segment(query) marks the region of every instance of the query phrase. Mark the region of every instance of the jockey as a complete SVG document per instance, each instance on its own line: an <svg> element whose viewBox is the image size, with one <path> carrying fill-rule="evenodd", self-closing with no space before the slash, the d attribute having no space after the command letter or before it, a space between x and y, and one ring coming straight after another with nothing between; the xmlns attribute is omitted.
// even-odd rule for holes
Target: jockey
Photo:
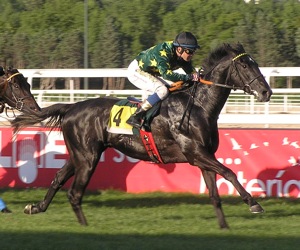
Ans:
<svg viewBox="0 0 300 250"><path fill-rule="evenodd" d="M145 112L155 104L165 99L169 93L168 89L173 82L190 80L195 81L199 81L199 76L192 64L191 60L196 50L200 47L195 36L189 32L181 32L176 37L174 41L167 41L159 44L139 53L137 57L131 62L128 68L128 78L130 82L140 89L146 91L150 94L147 99L143 101L141 105L131 117L126 122L134 127L141 128L141 119ZM180 68L184 70L185 74L178 73L173 71Z"/></svg>

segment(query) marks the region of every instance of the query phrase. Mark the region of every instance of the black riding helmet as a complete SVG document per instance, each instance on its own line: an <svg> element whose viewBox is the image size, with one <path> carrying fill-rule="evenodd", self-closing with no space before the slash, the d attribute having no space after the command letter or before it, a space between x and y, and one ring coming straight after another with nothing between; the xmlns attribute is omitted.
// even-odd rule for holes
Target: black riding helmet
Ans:
<svg viewBox="0 0 300 250"><path fill-rule="evenodd" d="M176 37L173 43L173 45L177 47L181 47L196 50L194 49L198 49L201 47L198 44L196 37L190 32L180 32Z"/></svg>

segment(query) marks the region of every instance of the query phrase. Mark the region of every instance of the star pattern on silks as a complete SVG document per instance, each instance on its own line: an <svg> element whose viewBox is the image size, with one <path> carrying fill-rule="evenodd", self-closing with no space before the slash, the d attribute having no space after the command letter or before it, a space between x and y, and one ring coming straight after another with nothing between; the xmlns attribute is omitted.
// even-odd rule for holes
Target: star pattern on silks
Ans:
<svg viewBox="0 0 300 250"><path fill-rule="evenodd" d="M139 66L139 67L143 68L144 64L142 60L140 60L138 64Z"/></svg>
<svg viewBox="0 0 300 250"><path fill-rule="evenodd" d="M157 66L157 62L154 58L153 60L150 60L151 64L151 66L157 67L155 66Z"/></svg>
<svg viewBox="0 0 300 250"><path fill-rule="evenodd" d="M167 70L166 74L169 75L170 75L174 72L171 70Z"/></svg>
<svg viewBox="0 0 300 250"><path fill-rule="evenodd" d="M167 54L165 50L164 49L160 51L158 52L160 52L160 56L167 56Z"/></svg>

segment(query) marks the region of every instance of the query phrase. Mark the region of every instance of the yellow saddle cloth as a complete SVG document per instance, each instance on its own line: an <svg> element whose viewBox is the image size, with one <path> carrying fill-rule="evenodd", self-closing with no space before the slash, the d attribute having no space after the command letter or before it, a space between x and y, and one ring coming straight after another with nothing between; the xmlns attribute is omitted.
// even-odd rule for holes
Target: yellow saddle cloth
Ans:
<svg viewBox="0 0 300 250"><path fill-rule="evenodd" d="M126 123L126 122L132 114L134 114L137 108L137 103L133 103L127 100L121 100L114 105L111 110L110 115L107 131L111 133L126 134L133 134L133 127L130 125Z"/></svg>

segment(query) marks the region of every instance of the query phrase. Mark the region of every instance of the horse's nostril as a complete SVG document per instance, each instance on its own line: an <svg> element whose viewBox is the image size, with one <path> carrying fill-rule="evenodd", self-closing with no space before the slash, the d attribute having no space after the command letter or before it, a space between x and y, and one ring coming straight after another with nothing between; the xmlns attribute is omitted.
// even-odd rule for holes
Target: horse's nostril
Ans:
<svg viewBox="0 0 300 250"><path fill-rule="evenodd" d="M263 90L262 95L266 97L266 100L270 100L272 93L272 91L264 91Z"/></svg>

